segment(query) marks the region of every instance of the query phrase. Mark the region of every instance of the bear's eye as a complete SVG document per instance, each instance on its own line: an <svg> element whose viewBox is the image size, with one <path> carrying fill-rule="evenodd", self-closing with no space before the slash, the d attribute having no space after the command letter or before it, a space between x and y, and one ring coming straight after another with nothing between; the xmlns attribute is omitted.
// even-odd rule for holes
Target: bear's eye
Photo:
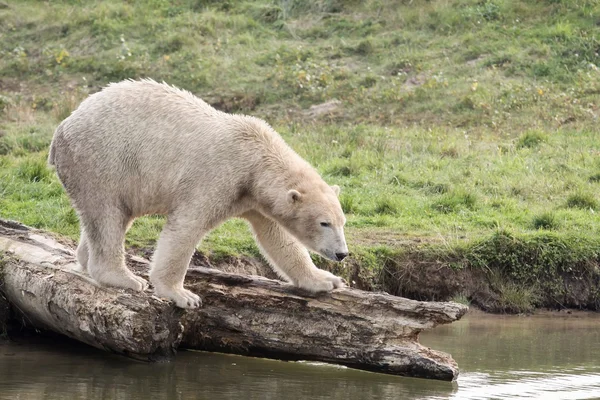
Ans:
<svg viewBox="0 0 600 400"><path fill-rule="evenodd" d="M323 227L330 227L331 225L330 223L326 222L322 222L319 224Z"/></svg>

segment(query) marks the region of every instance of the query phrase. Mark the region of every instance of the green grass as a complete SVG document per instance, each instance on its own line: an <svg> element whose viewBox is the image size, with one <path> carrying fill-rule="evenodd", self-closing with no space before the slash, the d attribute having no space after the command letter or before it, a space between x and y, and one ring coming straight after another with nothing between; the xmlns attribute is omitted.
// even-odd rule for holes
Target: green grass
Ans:
<svg viewBox="0 0 600 400"><path fill-rule="evenodd" d="M461 287L446 295L401 286L396 280L417 279L406 271L423 262L450 268L445 273L470 269L495 272L484 276L493 293L499 296L492 309L514 311L550 303L557 289L529 281L531 291L513 274L498 273L501 264L495 258L469 258L470 251L483 243L496 243L498 232L510 232L509 250L518 252L511 270L538 271L524 260L516 243L549 240L569 252L575 245L586 263L598 266L595 238L599 238L600 144L597 127L600 101L600 64L597 20L600 10L598 1L435 0L424 2L388 1L345 2L253 1L206 2L195 0L177 0L80 2L67 0L41 3L32 1L10 1L0 14L0 215L77 239L77 219L54 173L44 164L53 129L87 96L107 83L127 78L151 77L188 89L222 110L255 115L269 121L298 153L312 163L328 182L342 186L341 203L348 217L347 234L353 257L365 269L361 273L372 287L422 298L465 298L477 305L484 301ZM216 230L199 247L216 259L259 254L245 223L234 219ZM152 247L164 221L161 216L139 218L127 237L130 247ZM341 102L336 110L314 117L309 107L332 100ZM563 264L573 260L551 253Z"/></svg>
<svg viewBox="0 0 600 400"><path fill-rule="evenodd" d="M528 148L533 148L538 147L542 143L546 142L547 140L546 136L543 133L535 131L527 131L519 137L516 145L517 149Z"/></svg>
<svg viewBox="0 0 600 400"><path fill-rule="evenodd" d="M598 210L598 202L597 197L589 193L583 193L577 192L579 193L574 193L569 195L567 199L567 207L572 208L578 208L591 211Z"/></svg>
<svg viewBox="0 0 600 400"><path fill-rule="evenodd" d="M548 230L557 229L560 227L560 224L556 217L554 213L550 212L544 212L540 214L535 216L534 216L531 223L533 228L538 229L544 229Z"/></svg>

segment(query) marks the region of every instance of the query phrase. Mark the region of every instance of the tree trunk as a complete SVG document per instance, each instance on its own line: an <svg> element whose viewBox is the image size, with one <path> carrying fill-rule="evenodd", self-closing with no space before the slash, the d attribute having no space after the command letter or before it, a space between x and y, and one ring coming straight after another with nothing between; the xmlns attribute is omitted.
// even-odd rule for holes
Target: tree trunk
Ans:
<svg viewBox="0 0 600 400"><path fill-rule="evenodd" d="M75 271L76 263L72 247L61 244L48 234L14 223L0 220L0 251L5 253L0 269L0 291L24 324L35 328L57 332L101 349L144 360L155 360L173 357L178 347L290 360L313 360L341 364L355 368L392 374L446 380L454 380L458 374L458 367L449 355L419 345L418 335L423 330L460 319L467 310L466 306L453 303L420 302L393 296L350 289L338 289L326 294L312 295L285 283L256 276L242 276L211 269L191 266L186 277L186 287L203 297L203 306L196 310L180 310L170 302L154 297L150 290L144 293L100 287L90 278ZM148 261L137 257L128 257L128 264L135 273L147 277Z"/></svg>

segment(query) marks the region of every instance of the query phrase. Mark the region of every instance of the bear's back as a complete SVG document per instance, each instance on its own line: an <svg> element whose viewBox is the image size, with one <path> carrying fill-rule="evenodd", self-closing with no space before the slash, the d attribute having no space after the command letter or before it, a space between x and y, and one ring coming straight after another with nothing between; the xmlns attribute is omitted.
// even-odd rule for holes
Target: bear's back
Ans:
<svg viewBox="0 0 600 400"><path fill-rule="evenodd" d="M58 175L77 174L79 181L90 181L92 175L95 182L110 182L134 189L139 182L145 182L144 196L160 192L159 187L170 192L178 191L172 186L182 182L194 181L213 182L222 181L222 176L237 177L241 171L248 175L258 168L276 168L285 171L291 163L296 166L307 165L266 122L254 117L228 114L215 109L189 92L149 80L137 81L128 81L112 84L85 100L75 112L63 122L57 130L53 144L52 154L63 167ZM61 147L54 150L55 143Z"/></svg>

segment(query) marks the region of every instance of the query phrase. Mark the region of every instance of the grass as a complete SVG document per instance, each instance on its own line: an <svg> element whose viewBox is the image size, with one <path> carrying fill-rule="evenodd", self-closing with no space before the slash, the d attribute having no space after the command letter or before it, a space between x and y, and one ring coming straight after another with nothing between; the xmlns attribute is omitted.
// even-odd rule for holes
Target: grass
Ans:
<svg viewBox="0 0 600 400"><path fill-rule="evenodd" d="M328 182L342 186L341 203L348 218L347 237L366 286L419 298L444 299L463 296L476 305L487 301L463 287L428 292L410 284L418 281L415 266L431 266L433 275L480 271L490 290L490 310L527 310L538 305L578 304L565 298L564 290L581 291L569 283L577 276L592 286L596 275L593 268L568 270L574 260L557 250L543 260L557 266L552 287L531 278L526 285L515 270L536 278L539 266L526 260L520 245L534 253L547 246L578 254L578 265L599 266L596 240L599 236L600 144L597 131L600 97L600 63L597 21L600 5L597 1L568 1L436 0L414 4L405 1L327 2L269 1L204 2L195 0L164 1L43 2L11 1L0 11L0 215L77 239L77 219L54 173L44 165L53 129L87 96L111 81L148 76L186 88L224 111L252 114L269 121L298 153L311 162ZM216 259L242 255L259 255L244 221L232 220L211 233L199 248ZM131 248L152 246L165 220L153 215L137 220L127 238ZM335 111L315 117L309 107L332 100L341 102ZM599 295L590 289L586 308L597 307ZM498 248L499 231L512 238ZM514 261L508 274L501 254Z"/></svg>
<svg viewBox="0 0 600 400"><path fill-rule="evenodd" d="M597 197L589 193L583 193L577 192L579 193L573 193L568 196L566 205L570 208L577 208L589 210L593 211L598 209L598 202Z"/></svg>
<svg viewBox="0 0 600 400"><path fill-rule="evenodd" d="M557 229L560 227L560 224L556 217L554 213L550 212L544 212L540 214L533 217L532 222L532 227L535 229L544 229L548 230Z"/></svg>
<svg viewBox="0 0 600 400"><path fill-rule="evenodd" d="M543 133L535 131L528 131L521 135L518 140L516 145L517 149L528 148L534 148L538 147L542 143L547 142L547 137Z"/></svg>

